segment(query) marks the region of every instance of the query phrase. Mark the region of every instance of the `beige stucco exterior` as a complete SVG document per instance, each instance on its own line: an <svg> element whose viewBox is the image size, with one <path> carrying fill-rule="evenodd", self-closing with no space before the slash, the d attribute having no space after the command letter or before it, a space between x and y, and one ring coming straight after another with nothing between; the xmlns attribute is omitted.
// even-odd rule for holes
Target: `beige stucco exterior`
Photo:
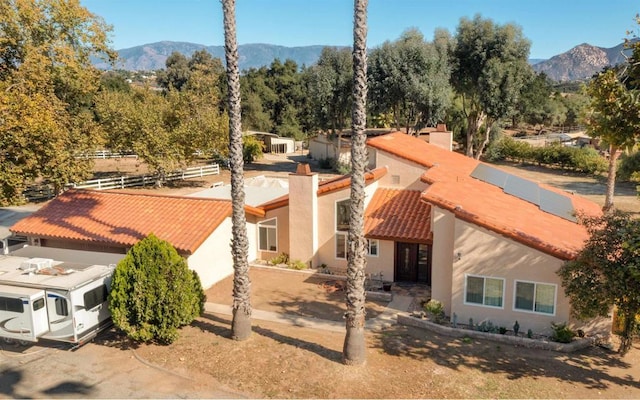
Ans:
<svg viewBox="0 0 640 400"><path fill-rule="evenodd" d="M489 320L495 325L511 328L517 320L523 333L530 329L536 333L550 333L551 322L570 322L570 305L563 291L560 280L556 273L564 261L472 224L453 218L453 214L438 209L434 214L433 281L432 297L443 302L450 316L456 315L459 323L467 323L470 317L476 323ZM524 311L515 309L515 289L516 281L555 285L555 309L553 314L546 314ZM495 307L466 303L465 298L466 279L469 275L483 277L503 279L503 307ZM453 241L449 240L453 231Z"/></svg>
<svg viewBox="0 0 640 400"><path fill-rule="evenodd" d="M387 166L389 168L389 172L379 180L380 187L424 191L428 185L419 179L425 173L426 168L386 152L375 149L370 149L369 163L371 168Z"/></svg>
<svg viewBox="0 0 640 400"><path fill-rule="evenodd" d="M395 241L379 240L378 256L367 256L367 261L366 274L374 274L383 273L383 280L391 282L394 280L394 267Z"/></svg>
<svg viewBox="0 0 640 400"><path fill-rule="evenodd" d="M195 252L187 258L188 267L197 272L200 278L203 288L206 289L233 273L233 261L230 249L230 245L232 224L230 218L226 218ZM255 241L250 238L250 242L253 242L255 247ZM248 226L248 233L250 231Z"/></svg>
<svg viewBox="0 0 640 400"><path fill-rule="evenodd" d="M290 245L289 250L289 255L291 260L299 260L310 266L318 265L316 249L318 248L319 239L318 224L319 215L328 215L326 214L319 214L319 207L317 194L318 186L318 175L314 173L310 174L300 174L297 173L289 175L289 219L288 227L290 238L295 238L295 243Z"/></svg>
<svg viewBox="0 0 640 400"><path fill-rule="evenodd" d="M268 261L282 253L290 254L289 227L289 206L285 206L267 212L264 218L260 218L256 223L255 228L255 237L257 242L259 237L258 226L258 222L263 221L267 221L276 218L277 240L277 251L264 251L260 250L258 244L256 247L255 259Z"/></svg>

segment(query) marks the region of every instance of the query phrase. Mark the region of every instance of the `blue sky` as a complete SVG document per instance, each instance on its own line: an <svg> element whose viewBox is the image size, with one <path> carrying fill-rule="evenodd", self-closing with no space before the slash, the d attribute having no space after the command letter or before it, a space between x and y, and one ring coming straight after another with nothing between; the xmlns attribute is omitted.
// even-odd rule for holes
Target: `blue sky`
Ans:
<svg viewBox="0 0 640 400"><path fill-rule="evenodd" d="M369 0L368 31L368 47L375 47L387 40L395 40L407 28L418 28L429 41L436 28L444 28L454 33L461 17L471 18L477 13L500 24L515 23L521 27L525 36L532 42L530 58L549 58L582 43L605 47L612 47L622 42L628 30L639 30L633 19L640 10L640 2L626 0ZM220 0L81 0L81 4L113 26L112 39L114 49L120 49L164 40L189 42L207 45L223 45L222 13ZM267 43L286 46L327 45L350 45L352 41L353 0L237 0L236 8L239 44L254 43Z"/></svg>

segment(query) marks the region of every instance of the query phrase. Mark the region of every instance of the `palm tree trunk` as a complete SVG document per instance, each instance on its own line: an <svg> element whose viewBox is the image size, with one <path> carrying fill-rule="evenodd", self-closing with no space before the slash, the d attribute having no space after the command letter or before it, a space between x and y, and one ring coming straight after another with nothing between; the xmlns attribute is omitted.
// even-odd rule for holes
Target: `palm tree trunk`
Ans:
<svg viewBox="0 0 640 400"><path fill-rule="evenodd" d="M245 200L243 170L240 90L235 15L235 0L222 0L224 17L225 51L227 70L229 113L229 151L231 182L232 212L232 253L234 266L232 339L237 340L245 340L251 335L251 319L250 286L248 258L248 241L244 206Z"/></svg>
<svg viewBox="0 0 640 400"><path fill-rule="evenodd" d="M364 220L365 182L364 174L367 161L366 152L366 129L367 62L366 47L367 25L367 6L368 0L355 0L354 7L354 36L353 59L354 81L352 119L352 136L351 159L352 166L348 249L347 282L346 301L347 305L346 320L346 332L343 350L343 360L346 365L360 365L366 362L366 347L364 334L365 316L365 295L364 286L366 262L365 253L365 239L363 234Z"/></svg>
<svg viewBox="0 0 640 400"><path fill-rule="evenodd" d="M609 148L609 163L607 179L606 193L605 202L602 210L606 213L612 210L614 206L614 202L615 182L616 177L617 161L621 153L620 151L616 146L610 145Z"/></svg>

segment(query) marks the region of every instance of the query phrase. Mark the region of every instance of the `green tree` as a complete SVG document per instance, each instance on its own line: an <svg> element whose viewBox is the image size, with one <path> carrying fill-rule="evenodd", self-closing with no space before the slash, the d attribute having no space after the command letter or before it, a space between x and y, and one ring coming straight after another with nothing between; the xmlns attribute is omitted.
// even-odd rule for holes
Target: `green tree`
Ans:
<svg viewBox="0 0 640 400"><path fill-rule="evenodd" d="M134 340L146 342L156 340L165 343L171 343L179 337L178 328L189 324L204 311L204 293L197 273L189 269L185 259L179 255L172 245L150 234L131 248L125 257L118 264L114 273L109 298L109 308L115 325Z"/></svg>
<svg viewBox="0 0 640 400"><path fill-rule="evenodd" d="M368 0L354 0L353 56L353 74L354 78L353 89L352 132L351 163L352 167L350 199L350 214L348 238L347 265L347 285L346 296L347 310L345 314L346 320L346 333L343 348L343 358L345 363L349 365L360 365L366 362L366 347L364 335L365 317L365 292L364 287L366 263L366 241L363 234L364 228L365 170L367 165L366 136L367 58L366 42L367 34L367 12Z"/></svg>
<svg viewBox="0 0 640 400"><path fill-rule="evenodd" d="M590 236L583 249L574 260L566 262L558 271L565 292L570 299L573 315L584 320L600 316L607 317L613 305L624 321L619 352L624 355L631 347L633 336L637 329L636 317L640 312L640 240L640 220L631 218L629 214L615 210L600 217L582 218Z"/></svg>
<svg viewBox="0 0 640 400"><path fill-rule="evenodd" d="M258 69L252 68L247 71L240 77L242 100L242 125L248 129L264 132L273 132L274 128L274 124L271 118L270 110L270 106L275 103L277 99L277 95L267 84L267 67L262 67Z"/></svg>
<svg viewBox="0 0 640 400"><path fill-rule="evenodd" d="M166 90L168 90L172 88L176 90L181 90L186 84L189 79L190 74L189 61L184 55L174 50L169 56L165 62L166 69L158 71L156 78L158 85Z"/></svg>
<svg viewBox="0 0 640 400"><path fill-rule="evenodd" d="M457 94L463 99L465 115L467 119L466 134L466 155L479 159L489 141L490 127L498 120L512 115L526 77L531 73L528 59L530 44L523 36L520 28L512 24L498 25L489 19L484 19L477 15L471 20L462 17L457 28L452 55L452 66L451 82ZM480 132L484 132L483 138L479 137Z"/></svg>
<svg viewBox="0 0 640 400"><path fill-rule="evenodd" d="M614 205L614 197L616 170L617 161L623 149L632 148L640 137L640 100L636 92L628 90L618 77L614 69L609 69L599 75L588 84L587 93L590 97L590 108L586 119L587 131L591 137L599 138L609 147L609 167L607 179L607 189L603 211L610 211Z"/></svg>
<svg viewBox="0 0 640 400"><path fill-rule="evenodd" d="M227 69L229 124L229 151L231 178L232 215L232 240L231 247L234 268L233 291L233 300L232 339L237 340L245 340L249 338L252 330L251 325L251 319L250 284L248 258L248 241L244 206L245 202L243 167L242 131L241 124L241 100L235 13L235 0L222 0L224 20L225 50Z"/></svg>
<svg viewBox="0 0 640 400"><path fill-rule="evenodd" d="M91 56L99 56L113 62L116 53L110 48L107 34L110 29L103 20L82 7L78 0L40 1L7 0L0 3L0 121L0 140L3 150L0 154L0 204L20 203L22 190L29 181L40 179L54 185L56 191L61 190L66 183L86 177L91 167L90 160L77 156L88 151L101 142L100 131L93 122L90 110L93 95L99 88L100 72L91 63Z"/></svg>
<svg viewBox="0 0 640 400"><path fill-rule="evenodd" d="M427 43L419 31L413 29L406 31L396 42L387 42L372 52L368 67L370 84L369 99L373 112L377 114L390 112L393 116L396 129L404 128L408 134L419 131L424 126L432 126L443 120L451 99L451 91L449 82L450 70L447 51L450 39L445 31L437 31L434 43Z"/></svg>
<svg viewBox="0 0 640 400"><path fill-rule="evenodd" d="M317 63L305 71L305 78L309 83L308 97L312 107L315 123L320 129L334 133L342 130L348 126L352 92L353 78L352 56L350 50L346 48L340 49L333 47L324 47Z"/></svg>

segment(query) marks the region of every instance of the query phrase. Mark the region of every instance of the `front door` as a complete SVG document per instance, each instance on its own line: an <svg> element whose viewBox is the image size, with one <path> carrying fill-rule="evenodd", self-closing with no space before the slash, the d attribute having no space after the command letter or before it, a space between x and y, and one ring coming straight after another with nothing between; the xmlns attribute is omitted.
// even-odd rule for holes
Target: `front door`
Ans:
<svg viewBox="0 0 640 400"><path fill-rule="evenodd" d="M395 281L414 282L419 282L431 285L431 246L426 244L396 242L395 263Z"/></svg>

